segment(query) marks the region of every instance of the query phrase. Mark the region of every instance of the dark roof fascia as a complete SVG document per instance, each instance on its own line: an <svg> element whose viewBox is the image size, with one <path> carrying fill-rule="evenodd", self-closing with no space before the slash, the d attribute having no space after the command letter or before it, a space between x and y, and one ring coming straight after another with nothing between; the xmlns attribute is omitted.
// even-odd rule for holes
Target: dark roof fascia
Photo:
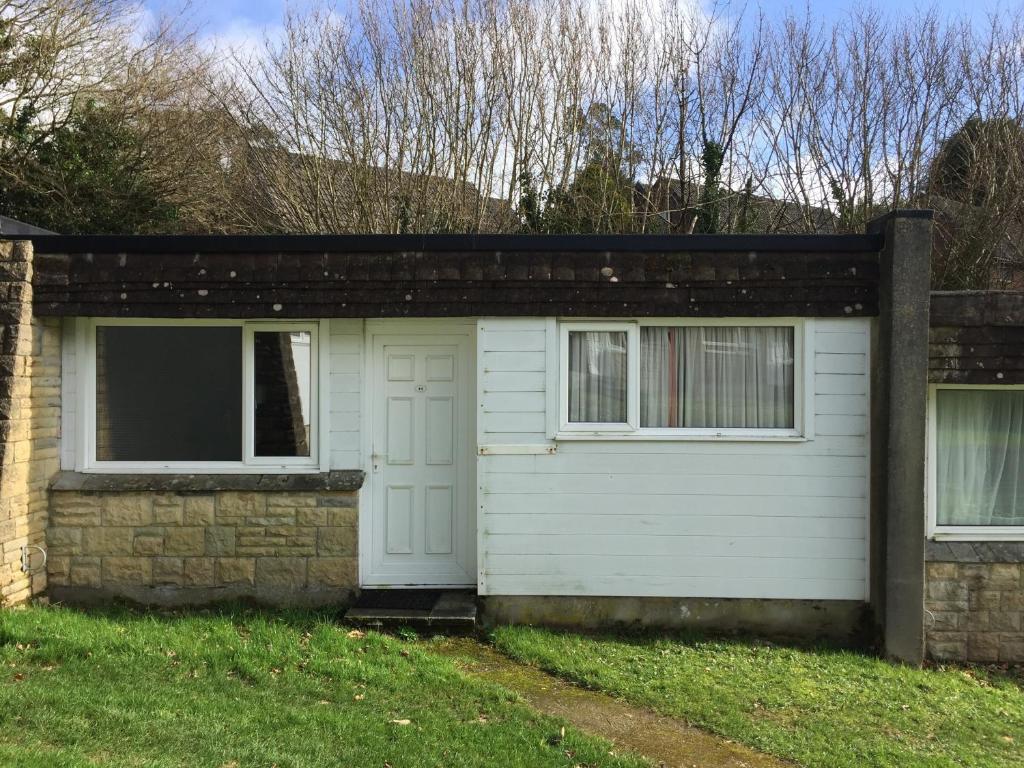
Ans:
<svg viewBox="0 0 1024 768"><path fill-rule="evenodd" d="M110 235L42 235L19 238L32 240L35 253L58 254L85 253L121 253L144 254L356 252L562 252L761 252L876 253L882 249L882 235L723 235L152 235L132 236Z"/></svg>

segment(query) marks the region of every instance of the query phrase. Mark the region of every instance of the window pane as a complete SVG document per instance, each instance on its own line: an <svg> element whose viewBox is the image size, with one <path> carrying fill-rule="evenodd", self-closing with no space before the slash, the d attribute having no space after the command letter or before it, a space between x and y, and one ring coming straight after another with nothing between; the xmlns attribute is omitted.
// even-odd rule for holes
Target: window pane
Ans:
<svg viewBox="0 0 1024 768"><path fill-rule="evenodd" d="M585 332L569 331L569 421L573 423L625 423L627 419L627 332L589 331Z"/></svg>
<svg viewBox="0 0 1024 768"><path fill-rule="evenodd" d="M240 461L242 457L242 331L237 327L102 326L96 328L96 459L102 461Z"/></svg>
<svg viewBox="0 0 1024 768"><path fill-rule="evenodd" d="M942 525L977 525L1024 526L1024 390L939 390L937 394L937 490L938 523Z"/></svg>
<svg viewBox="0 0 1024 768"><path fill-rule="evenodd" d="M254 332L254 455L264 457L310 457L311 419L311 332Z"/></svg>
<svg viewBox="0 0 1024 768"><path fill-rule="evenodd" d="M710 327L645 327L641 328L640 421L642 427L693 428L794 428L794 329L790 327Z"/></svg>

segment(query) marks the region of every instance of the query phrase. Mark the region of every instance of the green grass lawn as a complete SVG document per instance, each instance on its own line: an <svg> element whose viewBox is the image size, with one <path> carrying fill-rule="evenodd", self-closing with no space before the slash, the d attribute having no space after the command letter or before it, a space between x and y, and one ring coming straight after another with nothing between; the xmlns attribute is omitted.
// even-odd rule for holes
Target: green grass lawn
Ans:
<svg viewBox="0 0 1024 768"><path fill-rule="evenodd" d="M422 650L417 643L371 633L359 638L320 614L275 615L241 611L173 616L115 611L91 614L56 608L0 612L0 766L211 766L229 768L267 767L364 766L637 766L637 761L610 756L607 743L570 731L560 741L558 724L528 711L502 689L458 673L451 662Z"/></svg>
<svg viewBox="0 0 1024 768"><path fill-rule="evenodd" d="M809 768L864 768L868 766L1024 766L1024 692L1022 679L959 668L921 670L897 666L860 654L826 649L800 650L756 642L723 640L587 637L519 627L499 629L493 636L497 647L508 655L577 682L686 720L776 756L792 759Z"/></svg>

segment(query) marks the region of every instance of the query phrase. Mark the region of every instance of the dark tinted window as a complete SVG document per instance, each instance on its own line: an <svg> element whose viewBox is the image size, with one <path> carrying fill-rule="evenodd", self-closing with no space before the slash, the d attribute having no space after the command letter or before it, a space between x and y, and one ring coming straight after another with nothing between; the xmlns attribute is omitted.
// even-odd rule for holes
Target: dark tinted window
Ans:
<svg viewBox="0 0 1024 768"><path fill-rule="evenodd" d="M96 459L102 461L242 461L242 328L230 327L99 326L96 330Z"/></svg>

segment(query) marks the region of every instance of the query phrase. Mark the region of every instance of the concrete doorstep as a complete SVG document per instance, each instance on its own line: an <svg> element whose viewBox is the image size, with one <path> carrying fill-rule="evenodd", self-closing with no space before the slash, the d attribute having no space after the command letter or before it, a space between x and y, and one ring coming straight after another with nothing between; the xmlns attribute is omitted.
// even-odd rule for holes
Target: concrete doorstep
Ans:
<svg viewBox="0 0 1024 768"><path fill-rule="evenodd" d="M475 631L477 618L476 595L470 591L388 590L364 590L355 604L345 613L344 620L348 623L369 627L408 627L419 630Z"/></svg>

